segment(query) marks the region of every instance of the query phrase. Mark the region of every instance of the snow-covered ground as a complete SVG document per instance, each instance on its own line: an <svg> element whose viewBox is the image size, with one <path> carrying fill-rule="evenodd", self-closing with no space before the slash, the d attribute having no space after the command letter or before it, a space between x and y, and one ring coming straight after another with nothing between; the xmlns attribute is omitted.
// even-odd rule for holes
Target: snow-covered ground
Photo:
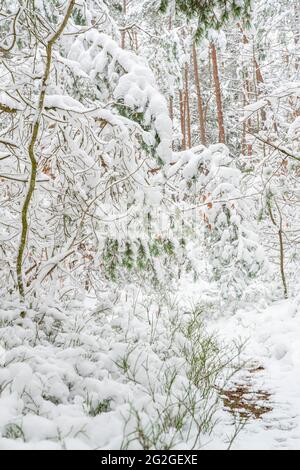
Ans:
<svg viewBox="0 0 300 470"><path fill-rule="evenodd" d="M258 419L252 417L238 435L231 447L235 450L278 450L282 449L299 450L300 444L300 301L299 297L288 300L278 301L266 307L263 302L258 302L242 310L238 310L234 315L229 311L220 315L208 321L209 327L217 332L226 342L239 340L244 346L242 358L247 366L234 381L233 387L249 387L249 396L244 397L260 409L265 407L273 410L264 414ZM223 431L225 434L233 423L225 421ZM195 286L191 296L196 300L199 290ZM269 397L264 401L257 401L261 393ZM211 442L208 448L215 448L215 443Z"/></svg>
<svg viewBox="0 0 300 470"><path fill-rule="evenodd" d="M162 311L156 311L152 302L145 306L144 299L133 296L134 302L130 308L120 301L113 307L114 300L108 297L103 304L83 311L80 304L72 306L69 315L47 306L47 315L32 313L24 320L17 320L17 313L9 304L0 310L0 449L102 449L139 448L152 438L158 446L167 440L173 448L190 449L194 444L198 426L190 419L191 429L183 428L172 434L172 420L182 411L178 405L181 399L186 398L188 357L183 358L183 346L191 346L190 339L183 335L180 318L176 316L174 306ZM208 323L208 328L215 331L227 342L239 340L247 341L242 357L247 364L232 381L242 386L250 380L249 394L264 391L269 399L257 405L273 409L258 419L251 418L232 445L232 449L300 449L300 298L275 303L267 308L257 307L238 311L233 315L214 315ZM201 446L205 449L226 449L235 429L232 415L223 409L222 402L215 412L219 422L211 436L201 436ZM181 302L198 302L199 286L190 287L189 292L181 295ZM141 440L135 438L140 427L145 434ZM199 414L203 409L203 397L200 393ZM214 403L215 396L209 393L208 402ZM156 437L148 423L155 423ZM164 427L158 416L164 416ZM172 410L171 414L166 414L166 409ZM173 377L170 372L177 370Z"/></svg>
<svg viewBox="0 0 300 470"><path fill-rule="evenodd" d="M281 449L300 450L300 444L300 305L299 299L278 302L265 309L254 309L250 311L242 311L231 317L219 319L216 324L220 332L226 338L237 336L248 340L244 354L263 369L256 374L252 391L263 390L271 394L268 406L274 410L264 415L261 420L251 420L238 437L232 448L237 449L256 449L277 450Z"/></svg>

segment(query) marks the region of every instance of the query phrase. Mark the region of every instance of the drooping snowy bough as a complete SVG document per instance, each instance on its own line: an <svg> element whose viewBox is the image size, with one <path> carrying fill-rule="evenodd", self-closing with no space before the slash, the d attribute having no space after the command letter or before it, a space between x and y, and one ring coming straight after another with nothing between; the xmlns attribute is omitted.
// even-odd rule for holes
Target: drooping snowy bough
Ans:
<svg viewBox="0 0 300 470"><path fill-rule="evenodd" d="M241 175L231 162L226 147L200 148L174 156L172 152L172 125L166 100L159 91L153 74L144 60L118 46L119 34L103 2L65 2L60 9L53 1L23 8L21 2L4 2L0 73L1 77L0 102L2 119L0 126L0 174L2 191L0 195L1 289L13 295L17 287L22 301L35 299L41 285L50 285L61 299L67 293L83 290L98 292L105 278L111 281L127 281L130 272L135 280L160 282L168 277L177 279L183 267L197 271L189 241L195 245L202 226L206 228L206 244L211 247L211 262L216 280L224 275L236 287L228 272L236 279L241 271L250 278L260 270L262 256L257 253L257 241L248 226L247 207L240 193ZM230 294L225 282L224 296L241 295L242 287ZM192 221L188 215L198 203L201 207Z"/></svg>
<svg viewBox="0 0 300 470"><path fill-rule="evenodd" d="M90 263L89 275L99 271L101 262L101 247L109 229L115 234L127 230L128 225L152 198L159 200L160 177L150 171L158 165L169 162L171 158L172 125L168 115L167 103L158 91L153 75L145 63L134 54L121 49L116 41L102 32L110 21L106 7L100 2L86 2L80 6L74 2L65 2L64 9L57 9L54 2L46 5L42 2L37 4L36 9L18 7L19 2L4 2L3 31L0 70L1 77L0 108L2 117L0 127L1 226L1 287L7 291L8 284L12 291L18 283L21 298L36 292L41 283L51 277L52 281L66 275L66 266L73 279L83 274L83 265ZM15 40L11 51L4 50L12 27Z"/></svg>
<svg viewBox="0 0 300 470"><path fill-rule="evenodd" d="M199 245L205 246L205 250L202 254L208 262L209 271L211 279L216 281L219 289L220 299L230 304L243 298L251 281L267 269L267 264L264 251L261 247L255 226L255 217L256 211L254 203L254 190L245 191L242 173L231 156L227 147L221 143L207 147L201 146L173 155L176 161L168 173L169 178L173 177L177 184L178 201L184 224L188 226L189 238L198 241Z"/></svg>

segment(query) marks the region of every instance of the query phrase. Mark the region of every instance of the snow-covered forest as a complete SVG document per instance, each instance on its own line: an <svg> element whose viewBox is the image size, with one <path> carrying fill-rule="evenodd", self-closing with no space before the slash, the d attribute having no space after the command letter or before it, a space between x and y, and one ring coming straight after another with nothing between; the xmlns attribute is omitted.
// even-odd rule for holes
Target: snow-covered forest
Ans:
<svg viewBox="0 0 300 470"><path fill-rule="evenodd" d="M300 449L300 0L0 0L0 450L193 450Z"/></svg>

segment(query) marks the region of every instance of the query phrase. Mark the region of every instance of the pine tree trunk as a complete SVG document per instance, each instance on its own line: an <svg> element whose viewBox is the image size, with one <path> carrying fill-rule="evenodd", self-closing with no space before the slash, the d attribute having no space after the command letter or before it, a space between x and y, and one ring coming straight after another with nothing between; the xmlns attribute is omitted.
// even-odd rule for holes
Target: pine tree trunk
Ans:
<svg viewBox="0 0 300 470"><path fill-rule="evenodd" d="M246 141L248 130L251 134L252 130L252 122L251 118L244 122L243 129L243 149L244 153L249 155L250 157L253 153L253 147L251 144L247 144ZM244 106L245 106L249 105L251 100L250 96L251 92L251 84L247 67L245 67L244 78ZM240 25L240 29L243 35L243 44L245 45L249 44L249 40Z"/></svg>
<svg viewBox="0 0 300 470"><path fill-rule="evenodd" d="M179 92L180 108L180 120L181 124L182 142L182 147L181 145L182 150L186 150L186 126L185 109L184 111L185 106L184 103L185 99L185 95L183 91L182 90Z"/></svg>
<svg viewBox="0 0 300 470"><path fill-rule="evenodd" d="M220 82L217 53L215 45L211 43L211 53L213 69L213 77L214 81L215 93L217 109L217 115L219 131L219 143L225 143L225 136L224 119L221 88Z"/></svg>
<svg viewBox="0 0 300 470"><path fill-rule="evenodd" d="M121 48L124 49L125 49L126 45L126 31L124 30L121 35ZM123 7L124 23L124 27L125 25L125 20L127 13L127 0L123 0Z"/></svg>
<svg viewBox="0 0 300 470"><path fill-rule="evenodd" d="M173 96L170 96L169 99L169 110L170 118L172 121L173 123L174 119L174 100ZM172 17L170 14L168 25L168 30L170 31L172 30L173 20L172 22Z"/></svg>
<svg viewBox="0 0 300 470"><path fill-rule="evenodd" d="M169 112L170 118L172 121L173 123L174 119L174 101L172 96L170 96L169 101Z"/></svg>
<svg viewBox="0 0 300 470"><path fill-rule="evenodd" d="M296 28L294 36L295 48L297 50L299 50L300 36L300 4L299 0L295 0L294 7ZM300 62L299 55L296 55L295 60L295 68L297 72L299 69Z"/></svg>
<svg viewBox="0 0 300 470"><path fill-rule="evenodd" d="M197 51L195 43L193 45L193 55L194 73L196 89L197 93L198 113L199 118L200 130L201 143L205 145L207 144L206 133L205 123L204 110L202 94L200 79L199 72L199 68L197 58Z"/></svg>
<svg viewBox="0 0 300 470"><path fill-rule="evenodd" d="M243 123L243 128L242 147L242 151L244 155L252 156L253 152L253 148L252 144L247 144L246 139L247 139L247 135L248 133L252 134L252 121L250 117L248 120ZM244 73L244 91L243 93L244 97L243 102L244 107L245 107L250 104L250 100L249 98L251 89L248 71L247 69Z"/></svg>
<svg viewBox="0 0 300 470"><path fill-rule="evenodd" d="M186 126L187 136L186 140L187 142L188 148L191 148L192 146L191 124L190 100L189 85L189 68L188 64L186 64L185 69L185 110Z"/></svg>

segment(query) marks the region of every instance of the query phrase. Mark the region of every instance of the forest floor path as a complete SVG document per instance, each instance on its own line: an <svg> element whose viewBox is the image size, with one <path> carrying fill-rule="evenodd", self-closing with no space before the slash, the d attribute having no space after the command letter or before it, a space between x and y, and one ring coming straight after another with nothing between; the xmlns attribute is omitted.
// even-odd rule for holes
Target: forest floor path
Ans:
<svg viewBox="0 0 300 470"><path fill-rule="evenodd" d="M234 443L233 449L300 450L300 312L299 299L280 301L265 309L259 310L237 312L233 317L217 319L216 327L225 340L239 338L246 343L243 357L249 364L246 371L238 382L239 388L247 394L242 394L242 402L249 405L250 419ZM245 413L243 404L238 412L244 417Z"/></svg>
<svg viewBox="0 0 300 470"><path fill-rule="evenodd" d="M232 450L300 450L300 296L286 300L278 301L268 305L260 301L236 312L219 313L215 311L214 301L216 294L215 288L204 281L202 285L190 283L181 289L183 302L189 300L190 304L213 305L211 309L204 307L204 313L209 331L215 332L226 345L231 342L244 345L241 357L242 361L245 365L229 385L223 395L224 405L228 419L221 418L222 422L220 440L224 442L224 436L232 436L235 431L232 413L247 422L233 443ZM216 442L212 442L207 448L214 448Z"/></svg>

